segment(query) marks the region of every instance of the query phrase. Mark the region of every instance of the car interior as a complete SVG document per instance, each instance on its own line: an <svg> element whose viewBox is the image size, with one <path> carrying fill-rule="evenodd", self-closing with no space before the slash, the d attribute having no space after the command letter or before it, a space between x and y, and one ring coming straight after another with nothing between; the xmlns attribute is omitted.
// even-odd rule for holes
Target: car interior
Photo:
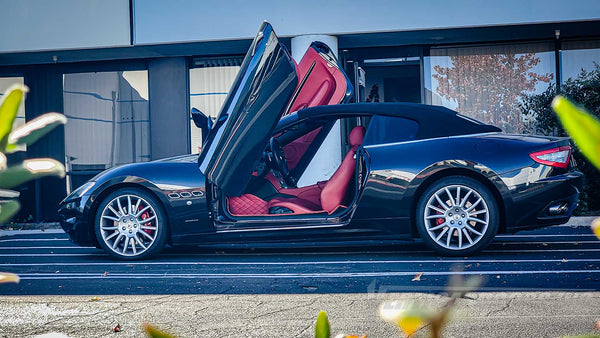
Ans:
<svg viewBox="0 0 600 338"><path fill-rule="evenodd" d="M364 138L366 128L356 122L365 120L354 117L345 119L334 119L306 120L276 134L271 139L254 171L253 176L244 193L239 196L227 196L225 201L226 211L232 216L261 216L295 214L329 215L344 212L352 202L360 185L358 178L363 166L357 162L356 153ZM329 179L300 187L296 186L298 181L321 146L325 138L336 122L346 125L357 125L350 128L346 139L347 149L340 164Z"/></svg>

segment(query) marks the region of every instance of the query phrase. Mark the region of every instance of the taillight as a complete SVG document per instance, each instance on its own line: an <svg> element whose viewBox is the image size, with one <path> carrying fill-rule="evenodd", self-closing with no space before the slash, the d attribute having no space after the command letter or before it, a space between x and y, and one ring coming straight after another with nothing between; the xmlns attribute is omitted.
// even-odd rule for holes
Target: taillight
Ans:
<svg viewBox="0 0 600 338"><path fill-rule="evenodd" d="M560 168L565 168L568 166L571 155L571 146L563 146L559 147L536 152L530 154L530 157L536 162L542 164Z"/></svg>

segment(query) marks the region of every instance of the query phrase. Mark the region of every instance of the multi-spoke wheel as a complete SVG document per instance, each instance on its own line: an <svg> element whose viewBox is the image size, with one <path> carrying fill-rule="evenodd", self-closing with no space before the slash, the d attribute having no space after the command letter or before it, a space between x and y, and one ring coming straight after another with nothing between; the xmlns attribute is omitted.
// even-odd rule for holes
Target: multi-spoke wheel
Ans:
<svg viewBox="0 0 600 338"><path fill-rule="evenodd" d="M105 198L97 210L95 222L95 232L100 245L111 255L121 259L140 259L156 254L164 247L166 240L166 220L160 206L154 197L142 190L131 188L116 190Z"/></svg>
<svg viewBox="0 0 600 338"><path fill-rule="evenodd" d="M473 179L461 176L451 176L438 181L428 188L420 198L416 216L417 230L428 246L445 255L463 255L480 251L495 236L499 222L497 205L493 196L485 186Z"/></svg>

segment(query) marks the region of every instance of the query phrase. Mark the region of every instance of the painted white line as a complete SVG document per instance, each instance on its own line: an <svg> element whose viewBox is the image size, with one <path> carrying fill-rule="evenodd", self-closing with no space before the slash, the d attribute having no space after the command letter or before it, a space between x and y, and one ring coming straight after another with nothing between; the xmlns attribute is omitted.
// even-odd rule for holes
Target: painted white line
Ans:
<svg viewBox="0 0 600 338"><path fill-rule="evenodd" d="M159 262L84 262L80 263L76 262L54 263L0 263L1 267L12 267L59 266L138 266L177 265L181 266L188 265L192 266L219 265L227 266L252 265L334 265L361 264L412 264L445 263L449 264L464 263L472 264L483 263L483 264L490 263L582 263L600 262L600 258L596 259L574 258L573 259L565 258L566 262L561 259L498 259L472 260L457 259L439 260L377 260L373 261L367 260L324 261L309 261L287 262L190 262L168 262L163 261Z"/></svg>
<svg viewBox="0 0 600 338"><path fill-rule="evenodd" d="M0 239L0 242L27 242L46 241L69 241L69 239L55 238L43 239L45 238L33 238L31 239L22 238L18 239Z"/></svg>
<svg viewBox="0 0 600 338"><path fill-rule="evenodd" d="M106 274L89 274L85 273L69 274L19 274L19 277L23 280L94 279L203 279L241 279L245 278L268 279L279 278L283 279L298 278L349 278L372 277L399 277L406 276L415 277L413 276L424 271L392 271L388 272L371 272L353 273L349 272L337 273L302 273L250 274L170 274L166 273L154 274ZM533 271L463 271L433 272L424 272L422 276L476 275L520 275L543 274L595 274L600 273L600 270L556 270L552 271L544 270L537 270Z"/></svg>
<svg viewBox="0 0 600 338"><path fill-rule="evenodd" d="M67 234L61 229L51 229L39 230L41 229L35 230L30 230L24 229L22 230L0 230L0 236L14 236L21 235L25 236L29 235L46 234Z"/></svg>
<svg viewBox="0 0 600 338"><path fill-rule="evenodd" d="M41 249L55 250L64 249L96 249L95 247L87 246L89 247L77 246L34 246L4 247L0 246L0 250L25 250L30 249L28 250Z"/></svg>
<svg viewBox="0 0 600 338"><path fill-rule="evenodd" d="M481 252L488 253L544 253L565 252L578 252L582 253L585 252L599 252L600 250L600 249L596 248L580 248L578 249L555 249L539 250L535 249L523 250L484 250Z"/></svg>
<svg viewBox="0 0 600 338"><path fill-rule="evenodd" d="M93 253L87 254L84 253L80 254L72 254L52 253L44 254L46 253L41 253L39 254L0 254L0 257L75 257L96 256L101 256L108 257L108 254L97 254Z"/></svg>
<svg viewBox="0 0 600 338"><path fill-rule="evenodd" d="M584 244L595 244L600 245L600 240L585 240L581 241L494 241L489 244L496 245L502 245L500 246L509 245L525 244L529 245L532 244L537 245L548 244L546 245L563 244L571 244L575 245Z"/></svg>
<svg viewBox="0 0 600 338"><path fill-rule="evenodd" d="M557 234L546 234L544 235L496 235L495 238L540 238L567 237L596 237L596 235L592 234L567 234L563 235Z"/></svg>

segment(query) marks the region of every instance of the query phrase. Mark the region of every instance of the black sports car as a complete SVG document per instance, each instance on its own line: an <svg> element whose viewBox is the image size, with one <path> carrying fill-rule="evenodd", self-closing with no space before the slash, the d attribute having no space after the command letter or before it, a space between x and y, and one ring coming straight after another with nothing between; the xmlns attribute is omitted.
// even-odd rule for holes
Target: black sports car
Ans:
<svg viewBox="0 0 600 338"><path fill-rule="evenodd" d="M105 171L71 193L60 205L63 228L77 244L99 246L115 257L126 259L144 258L158 253L167 244L211 245L225 243L258 243L277 245L342 245L359 241L396 241L420 236L429 247L445 255L468 255L483 249L497 233L512 233L523 229L565 223L576 206L583 179L571 160L569 139L561 138L504 134L496 127L483 124L442 107L403 103L374 103L340 104L351 98L352 86L325 44L314 43L299 64L295 63L268 23L264 23L253 42L221 111L214 123L196 111L193 116L198 126L209 131L200 154L121 166ZM339 137L339 129L344 137L343 159L329 179L299 186L298 182L318 156L329 134Z"/></svg>

